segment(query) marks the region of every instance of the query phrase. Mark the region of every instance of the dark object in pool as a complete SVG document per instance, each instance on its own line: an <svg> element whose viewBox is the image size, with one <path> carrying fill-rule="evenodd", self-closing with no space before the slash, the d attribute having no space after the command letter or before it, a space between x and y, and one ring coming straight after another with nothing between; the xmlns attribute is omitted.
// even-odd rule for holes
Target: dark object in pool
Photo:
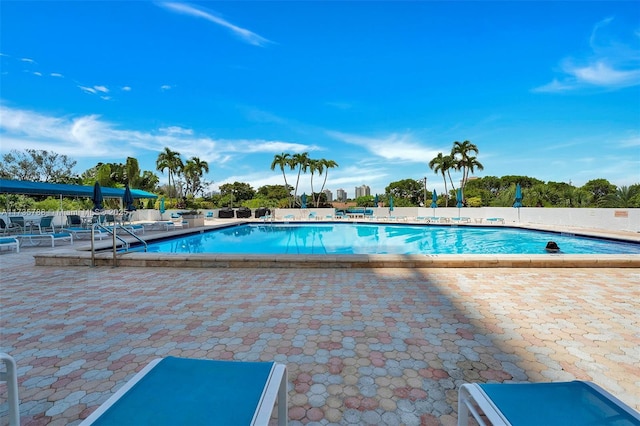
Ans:
<svg viewBox="0 0 640 426"><path fill-rule="evenodd" d="M234 218L234 210L231 208L227 207L225 208L221 208L218 213L220 219L221 218Z"/></svg>
<svg viewBox="0 0 640 426"><path fill-rule="evenodd" d="M236 211L236 217L239 218L250 218L251 216L251 209L250 209L246 207L239 207Z"/></svg>
<svg viewBox="0 0 640 426"><path fill-rule="evenodd" d="M255 211L255 218L260 218L267 215L270 215L271 213L270 209L266 208L257 208Z"/></svg>
<svg viewBox="0 0 640 426"><path fill-rule="evenodd" d="M555 241L549 241L546 246L545 249L548 252L554 253L560 251L560 248Z"/></svg>

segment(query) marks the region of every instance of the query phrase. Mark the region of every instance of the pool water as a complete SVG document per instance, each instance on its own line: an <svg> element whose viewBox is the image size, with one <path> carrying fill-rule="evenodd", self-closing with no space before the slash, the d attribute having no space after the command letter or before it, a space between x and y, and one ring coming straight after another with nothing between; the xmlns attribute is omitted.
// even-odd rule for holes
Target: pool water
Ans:
<svg viewBox="0 0 640 426"><path fill-rule="evenodd" d="M234 226L152 243L148 247L148 252L175 253L279 254L495 254L546 254L545 247L548 241L555 241L561 249L560 253L571 254L640 254L640 244L576 236L550 232L525 230L505 227L439 226L384 224L359 224L355 223L333 224L249 224Z"/></svg>

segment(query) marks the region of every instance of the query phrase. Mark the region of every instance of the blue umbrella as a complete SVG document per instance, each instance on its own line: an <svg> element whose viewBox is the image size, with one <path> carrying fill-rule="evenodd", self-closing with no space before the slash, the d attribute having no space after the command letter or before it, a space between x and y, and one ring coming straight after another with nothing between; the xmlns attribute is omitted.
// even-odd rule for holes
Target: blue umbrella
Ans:
<svg viewBox="0 0 640 426"><path fill-rule="evenodd" d="M125 191L123 197L123 202L125 206L125 210L131 212L131 211L135 211L136 209L134 205L134 199L128 184L127 184L125 188Z"/></svg>
<svg viewBox="0 0 640 426"><path fill-rule="evenodd" d="M94 185L93 192L92 200L94 204L94 206L93 211L98 212L103 210L103 197L100 184L96 181Z"/></svg>
<svg viewBox="0 0 640 426"><path fill-rule="evenodd" d="M518 221L520 221L520 212L519 208L523 206L522 201L523 199L521 187L519 183L516 185L515 196L515 200L513 206L513 207L518 208Z"/></svg>
<svg viewBox="0 0 640 426"><path fill-rule="evenodd" d="M457 202L456 206L458 207L459 211L459 218L460 216L460 208L463 207L462 193L460 188L458 188L457 193L457 197L456 195Z"/></svg>
<svg viewBox="0 0 640 426"><path fill-rule="evenodd" d="M393 198L390 194L389 199L389 210L390 212L394 210L394 205Z"/></svg>
<svg viewBox="0 0 640 426"><path fill-rule="evenodd" d="M166 210L165 209L165 199L164 197L160 199L160 201L159 210L161 214L161 220L163 214Z"/></svg>
<svg viewBox="0 0 640 426"><path fill-rule="evenodd" d="M438 207L437 202L437 193L435 189L434 189L432 194L432 198L431 207L432 208L434 209L433 215L435 218L435 210Z"/></svg>
<svg viewBox="0 0 640 426"><path fill-rule="evenodd" d="M307 198L306 193L303 193L301 197L301 208L303 209L307 208Z"/></svg>
<svg viewBox="0 0 640 426"><path fill-rule="evenodd" d="M519 183L516 185L515 196L515 201L513 205L513 207L514 207L518 208L523 206L522 201L523 197L522 196L522 192L520 184Z"/></svg>
<svg viewBox="0 0 640 426"><path fill-rule="evenodd" d="M378 195L379 194L375 194L374 201L374 207L378 207L379 200Z"/></svg>

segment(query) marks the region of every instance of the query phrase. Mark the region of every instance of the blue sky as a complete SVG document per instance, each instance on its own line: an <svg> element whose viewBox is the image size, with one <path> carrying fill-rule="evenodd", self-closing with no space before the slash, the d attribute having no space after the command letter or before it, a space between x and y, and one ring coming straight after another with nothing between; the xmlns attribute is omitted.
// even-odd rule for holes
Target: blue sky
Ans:
<svg viewBox="0 0 640 426"><path fill-rule="evenodd" d="M308 152L311 158L333 159L340 166L329 171L326 187L334 192L341 187L352 197L356 186L369 185L373 193L381 193L392 180L428 178L428 189L444 190L442 179L428 168L428 162L440 152L448 153L454 141L470 140L479 147L478 159L485 167L476 176L528 175L545 181L570 182L579 186L594 178L604 178L619 186L640 183L640 8L635 1L511 2L311 2L194 2L190 3L69 1L2 1L0 8L0 152L26 148L51 150L76 159L78 174L100 162L124 162L127 156L137 157L143 170L155 170L156 155L166 146L181 153L184 160L196 155L211 164L207 179L217 185L237 181L250 183L255 189L266 184L283 184L281 172L269 170L274 154ZM310 189L308 175L301 183L301 191ZM318 191L322 179L316 176L314 186Z"/></svg>

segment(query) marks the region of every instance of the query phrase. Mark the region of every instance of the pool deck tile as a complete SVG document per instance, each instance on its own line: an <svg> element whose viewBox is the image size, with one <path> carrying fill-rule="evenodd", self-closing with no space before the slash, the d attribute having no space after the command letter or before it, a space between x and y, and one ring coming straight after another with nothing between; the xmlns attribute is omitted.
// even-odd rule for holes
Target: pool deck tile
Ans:
<svg viewBox="0 0 640 426"><path fill-rule="evenodd" d="M1 296L0 305L0 350L15 357L18 367L22 425L65 424L76 425L153 358L171 355L198 358L282 362L288 366L290 425L317 424L455 425L457 415L457 388L466 381L493 382L593 380L638 411L640 404L640 268L464 268L344 268L272 268L268 261L263 268L141 267L35 266L33 255L45 249L27 247L19 253L0 251ZM0 385L0 424L6 421L6 387ZM63 261L65 248L55 249Z"/></svg>

